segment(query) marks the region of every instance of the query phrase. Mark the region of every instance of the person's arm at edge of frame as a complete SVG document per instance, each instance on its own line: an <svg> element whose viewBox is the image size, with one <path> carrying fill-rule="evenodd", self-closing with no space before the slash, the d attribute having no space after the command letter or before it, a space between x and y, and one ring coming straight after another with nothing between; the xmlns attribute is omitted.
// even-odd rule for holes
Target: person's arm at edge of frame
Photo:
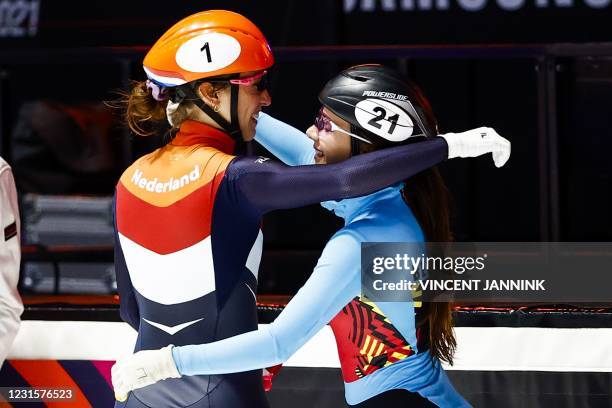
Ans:
<svg viewBox="0 0 612 408"><path fill-rule="evenodd" d="M0 208L0 224L2 231L0 253L0 266L1 271L0 282L0 367L8 354L20 327L20 317L23 311L23 304L17 289L19 278L20 252L20 237L21 237L19 212L17 202L17 192L10 167L0 158L0 203L4 208ZM12 216L7 220L3 219L2 214ZM13 227L13 222L15 230L4 229ZM7 233L13 236L8 237Z"/></svg>

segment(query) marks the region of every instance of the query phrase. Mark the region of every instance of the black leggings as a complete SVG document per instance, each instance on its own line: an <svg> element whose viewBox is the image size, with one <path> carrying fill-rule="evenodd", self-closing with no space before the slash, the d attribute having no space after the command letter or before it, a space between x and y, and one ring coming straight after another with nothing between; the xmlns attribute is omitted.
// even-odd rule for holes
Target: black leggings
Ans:
<svg viewBox="0 0 612 408"><path fill-rule="evenodd" d="M424 408L437 407L437 406L419 394L402 389L396 389L394 390L386 391L360 403L355 405L350 405L351 408Z"/></svg>

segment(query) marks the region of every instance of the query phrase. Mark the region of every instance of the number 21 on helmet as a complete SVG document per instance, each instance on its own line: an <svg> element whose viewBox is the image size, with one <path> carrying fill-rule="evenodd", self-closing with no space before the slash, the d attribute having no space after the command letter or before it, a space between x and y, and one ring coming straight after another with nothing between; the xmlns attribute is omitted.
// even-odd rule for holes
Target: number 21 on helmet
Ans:
<svg viewBox="0 0 612 408"><path fill-rule="evenodd" d="M352 131L370 143L383 146L407 143L417 137L434 137L437 133L437 124L429 103L418 87L394 70L381 65L369 64L350 67L343 71L327 83L319 95L320 102L328 109L351 124Z"/></svg>

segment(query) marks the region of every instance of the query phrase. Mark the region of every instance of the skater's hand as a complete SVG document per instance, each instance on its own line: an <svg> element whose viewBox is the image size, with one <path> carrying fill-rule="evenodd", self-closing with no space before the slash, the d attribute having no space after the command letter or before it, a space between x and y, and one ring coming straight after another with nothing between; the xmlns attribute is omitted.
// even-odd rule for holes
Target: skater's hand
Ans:
<svg viewBox="0 0 612 408"><path fill-rule="evenodd" d="M463 157L461 158L477 157L491 152L496 167L501 167L508 161L511 151L511 143L506 139L500 136L494 129L486 127L480 127L460 133L450 133L439 135L445 139L448 145L448 158Z"/></svg>
<svg viewBox="0 0 612 408"><path fill-rule="evenodd" d="M140 351L128 357L117 361L111 370L113 387L115 392L115 398L119 401L124 401L130 391L147 386L168 378L177 378L181 377L173 358L172 352L173 344L158 350L148 350Z"/></svg>

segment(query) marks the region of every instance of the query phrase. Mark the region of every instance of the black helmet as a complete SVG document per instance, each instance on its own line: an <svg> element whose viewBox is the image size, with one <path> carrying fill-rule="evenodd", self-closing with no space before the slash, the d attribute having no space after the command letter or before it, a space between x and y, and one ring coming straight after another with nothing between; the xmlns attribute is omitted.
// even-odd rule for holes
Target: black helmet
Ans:
<svg viewBox="0 0 612 408"><path fill-rule="evenodd" d="M351 131L378 146L387 146L406 143L416 137L433 137L437 135L437 124L429 103L418 87L393 69L377 64L352 66L343 71L327 83L319 95L320 102L338 116L351 124ZM357 140L353 139L353 147Z"/></svg>

